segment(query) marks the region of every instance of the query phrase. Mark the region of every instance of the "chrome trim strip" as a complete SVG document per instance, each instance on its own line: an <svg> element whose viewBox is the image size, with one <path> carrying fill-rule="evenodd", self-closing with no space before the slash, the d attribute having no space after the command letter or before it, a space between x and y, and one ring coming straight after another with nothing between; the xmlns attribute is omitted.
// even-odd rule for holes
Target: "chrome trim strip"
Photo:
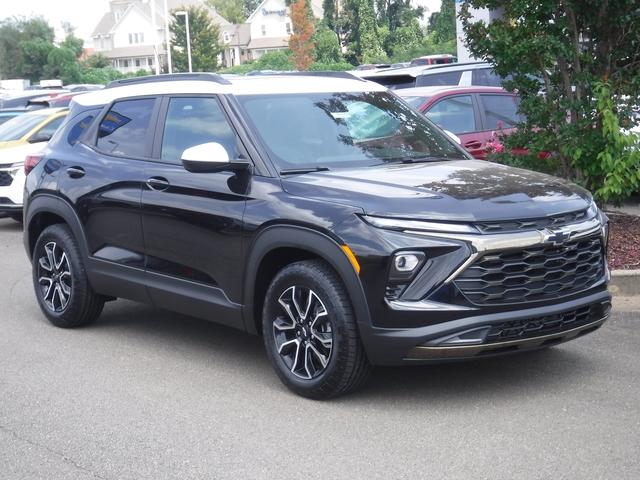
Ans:
<svg viewBox="0 0 640 480"><path fill-rule="evenodd" d="M599 231L602 232L602 225L598 216L586 221L557 228L507 234L470 235L466 234L455 234L435 232L427 232L411 230L405 230L405 233L464 241L471 244L475 252L445 280L445 284L452 282L460 273L482 254L497 251L522 248L555 243L554 239L559 236L566 242L588 236Z"/></svg>
<svg viewBox="0 0 640 480"><path fill-rule="evenodd" d="M475 307L471 307L447 304L428 300L413 301L391 300L384 300L392 310L399 311L468 311L479 310Z"/></svg>

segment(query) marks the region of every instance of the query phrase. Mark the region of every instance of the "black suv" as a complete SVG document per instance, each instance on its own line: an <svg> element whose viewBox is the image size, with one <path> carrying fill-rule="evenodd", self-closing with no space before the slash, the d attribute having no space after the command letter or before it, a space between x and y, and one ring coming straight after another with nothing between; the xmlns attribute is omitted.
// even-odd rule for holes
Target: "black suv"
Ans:
<svg viewBox="0 0 640 480"><path fill-rule="evenodd" d="M598 329L610 314L606 261L607 219L587 191L557 178L472 159L453 140L384 87L343 74L276 75L224 78L209 73L119 81L104 90L75 97L68 117L26 179L24 244L32 263L36 297L45 316L60 328L87 325L99 316L106 301L127 298L210 320L263 336L267 354L281 380L297 394L324 399L354 389L366 379L372 365L412 364L504 354L551 346Z"/></svg>

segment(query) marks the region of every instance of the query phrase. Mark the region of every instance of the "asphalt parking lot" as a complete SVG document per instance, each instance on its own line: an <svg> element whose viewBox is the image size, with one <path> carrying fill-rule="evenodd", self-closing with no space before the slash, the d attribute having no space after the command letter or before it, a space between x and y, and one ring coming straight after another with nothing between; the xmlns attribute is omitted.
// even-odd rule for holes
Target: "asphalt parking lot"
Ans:
<svg viewBox="0 0 640 480"><path fill-rule="evenodd" d="M67 332L48 325L33 299L29 264L22 248L20 226L11 220L0 219L0 268L3 286L0 290L0 479L256 479L260 478L387 479L445 478L460 479L640 479L640 302L629 300L602 329L579 340L541 352L482 362L425 367L377 369L366 390L326 403L297 398L282 386L268 364L259 339L206 322L123 301L108 304L101 319L91 327Z"/></svg>

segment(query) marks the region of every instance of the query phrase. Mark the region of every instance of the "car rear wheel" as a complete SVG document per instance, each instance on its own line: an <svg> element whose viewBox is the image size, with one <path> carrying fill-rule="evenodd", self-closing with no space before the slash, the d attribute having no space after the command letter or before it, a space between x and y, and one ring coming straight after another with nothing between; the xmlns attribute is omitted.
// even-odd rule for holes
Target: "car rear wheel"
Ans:
<svg viewBox="0 0 640 480"><path fill-rule="evenodd" d="M354 390L365 382L371 369L362 346L352 308L344 287L335 272L324 262L315 260L294 263L281 270L273 280L267 292L263 312L263 331L265 346L270 360L280 378L289 389L303 396L316 399L326 399Z"/></svg>
<svg viewBox="0 0 640 480"><path fill-rule="evenodd" d="M50 322L58 327L71 328L86 325L96 320L102 311L105 302L105 298L95 293L89 283L77 243L67 226L59 224L47 227L38 238L34 249L32 265L34 289L40 308Z"/></svg>

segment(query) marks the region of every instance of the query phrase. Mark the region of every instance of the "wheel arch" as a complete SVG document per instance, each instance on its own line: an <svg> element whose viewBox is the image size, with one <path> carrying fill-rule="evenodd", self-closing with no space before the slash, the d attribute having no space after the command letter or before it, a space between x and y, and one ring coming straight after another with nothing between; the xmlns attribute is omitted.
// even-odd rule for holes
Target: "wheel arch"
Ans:
<svg viewBox="0 0 640 480"><path fill-rule="evenodd" d="M42 231L50 225L62 223L66 224L71 230L78 243L83 258L88 258L88 246L81 222L72 206L62 198L49 194L41 194L32 197L29 202L24 221L24 244L30 259L32 257L33 251L36 242Z"/></svg>
<svg viewBox="0 0 640 480"><path fill-rule="evenodd" d="M364 292L357 273L338 242L327 235L306 227L286 225L274 225L264 229L252 243L245 268L243 316L246 330L254 334L259 333L262 308L265 293L275 273L288 264L305 259L321 259L328 263L337 273L345 286L353 307L357 322L370 324L370 315Z"/></svg>

